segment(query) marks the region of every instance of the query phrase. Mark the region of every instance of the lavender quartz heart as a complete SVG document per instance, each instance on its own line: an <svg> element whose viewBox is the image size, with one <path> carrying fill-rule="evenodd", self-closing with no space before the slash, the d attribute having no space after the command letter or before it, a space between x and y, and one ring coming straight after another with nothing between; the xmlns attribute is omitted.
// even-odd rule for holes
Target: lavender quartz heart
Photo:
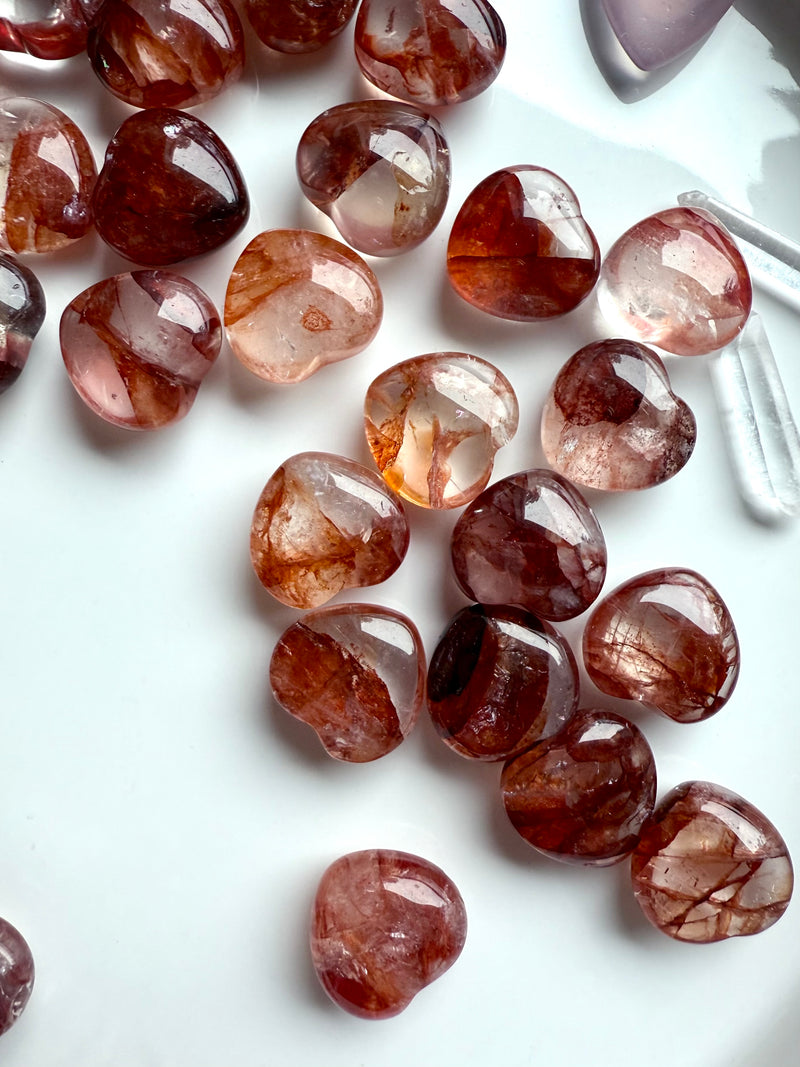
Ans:
<svg viewBox="0 0 800 1067"><path fill-rule="evenodd" d="M602 0L607 17L620 43L636 66L645 71L655 70L674 60L700 42L713 28L732 5L733 0L613 0Z"/></svg>
<svg viewBox="0 0 800 1067"><path fill-rule="evenodd" d="M44 321L46 309L44 292L35 274L28 268L10 256L0 253L0 394L6 391L17 379L25 366L32 343Z"/></svg>

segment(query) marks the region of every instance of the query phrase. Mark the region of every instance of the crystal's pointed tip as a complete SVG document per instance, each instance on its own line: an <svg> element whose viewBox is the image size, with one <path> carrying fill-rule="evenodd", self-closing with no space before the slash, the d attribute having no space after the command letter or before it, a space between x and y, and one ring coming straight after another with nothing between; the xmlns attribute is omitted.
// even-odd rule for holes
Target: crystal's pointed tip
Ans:
<svg viewBox="0 0 800 1067"><path fill-rule="evenodd" d="M683 193L679 193L677 197L677 201L680 206L689 207L702 207L706 205L708 201L707 195L698 190L692 190Z"/></svg>

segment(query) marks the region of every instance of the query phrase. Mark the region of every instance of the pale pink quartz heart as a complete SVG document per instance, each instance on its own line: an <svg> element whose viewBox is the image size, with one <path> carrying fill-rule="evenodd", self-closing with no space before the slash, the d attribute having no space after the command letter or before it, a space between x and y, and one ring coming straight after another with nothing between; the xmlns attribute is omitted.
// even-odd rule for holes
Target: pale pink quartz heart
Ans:
<svg viewBox="0 0 800 1067"><path fill-rule="evenodd" d="M732 5L733 0L640 0L602 0L609 21L620 43L636 66L645 71L655 70L676 59L702 40L713 28Z"/></svg>

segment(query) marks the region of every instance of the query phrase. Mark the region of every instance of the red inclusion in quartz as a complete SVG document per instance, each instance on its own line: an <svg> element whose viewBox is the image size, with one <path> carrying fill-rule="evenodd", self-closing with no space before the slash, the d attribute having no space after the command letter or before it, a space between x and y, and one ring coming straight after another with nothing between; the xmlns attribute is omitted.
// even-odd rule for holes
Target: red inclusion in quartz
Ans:
<svg viewBox="0 0 800 1067"><path fill-rule="evenodd" d="M42 286L33 272L10 256L0 253L0 395L7 390L17 379L25 366L32 343L43 323L46 311L46 303Z"/></svg>
<svg viewBox="0 0 800 1067"><path fill-rule="evenodd" d="M344 29L354 13L357 0L326 0L322 3L318 0L246 0L246 14L260 40L277 51L291 54L313 52L325 46Z"/></svg>
<svg viewBox="0 0 800 1067"><path fill-rule="evenodd" d="M16 52L26 52L37 58L47 60L62 60L78 54L86 48L88 26L92 17L98 11L103 0L52 0L46 5L39 0L30 11L30 0L16 0L12 5L16 12L0 18L0 50ZM27 8L27 15L21 14Z"/></svg>

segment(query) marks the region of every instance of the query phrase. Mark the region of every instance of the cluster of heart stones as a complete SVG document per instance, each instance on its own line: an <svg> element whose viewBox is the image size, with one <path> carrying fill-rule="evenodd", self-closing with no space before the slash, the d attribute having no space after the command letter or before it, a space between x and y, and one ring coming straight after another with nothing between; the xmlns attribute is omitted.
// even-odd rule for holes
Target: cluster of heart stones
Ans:
<svg viewBox="0 0 800 1067"><path fill-rule="evenodd" d="M363 424L376 469L318 451L289 457L269 478L255 506L250 552L257 578L278 601L306 612L282 634L273 652L269 678L277 702L316 732L330 756L353 763L375 760L398 748L426 708L442 742L460 757L501 763L500 794L512 826L534 849L564 862L603 866L631 857L633 891L649 921L677 940L707 942L763 931L781 916L792 894L792 863L778 830L746 800L712 782L683 782L656 805L656 761L642 730L617 713L581 705L577 658L554 624L592 609L582 637L585 668L598 689L689 724L719 712L735 689L740 657L737 634L724 600L706 579L687 568L667 567L634 577L602 599L608 552L598 520L576 485L607 491L644 490L676 475L691 457L697 431L691 410L672 391L664 362L647 344L684 356L712 352L738 335L751 309L751 281L737 248L712 216L685 207L661 211L629 228L604 258L571 186L543 166L519 165L496 171L477 185L457 214L447 246L447 275L460 298L490 315L529 323L565 315L597 289L600 306L623 335L584 346L561 369L544 404L540 433L550 470L527 470L491 483L494 455L517 432L518 406L512 385L496 368L469 352L436 352L413 357L379 374L367 390ZM167 267L210 251L238 235L250 212L248 191L236 161L214 129L182 109L208 100L236 81L245 62L242 25L231 0L198 0L192 9L162 0L53 0L50 14L0 18L0 47L52 59L86 52L105 89L138 109L113 136L98 175L87 141L72 120L47 102L4 99L0 162L5 176L0 232L0 392L18 378L46 311L41 285L12 254L60 249L95 230L138 269L100 281L74 298L61 316L64 366L80 396L98 416L124 429L156 430L186 416L224 337L243 365L269 383L292 384L369 346L379 330L384 303L377 278L360 253L386 258L414 248L436 229L448 200L451 160L442 125L428 109L473 98L497 78L507 46L502 22L487 0L465 0L457 9L442 0L361 0L355 27L355 55L364 77L396 100L353 101L324 110L299 138L296 163L300 190L333 221L345 243L302 229L260 233L240 254L228 282L222 318L205 292ZM375 848L337 859L320 880L310 932L312 958L321 983L337 1005L366 1019L394 1016L457 959L466 938L465 904L450 878L426 858ZM431 510L464 507L450 541L454 579L472 603L449 621L427 667L419 631L401 612L374 604L327 604L336 593L381 583L401 565L410 540L402 499ZM287 54L315 51L343 31L356 1L246 0L244 11L262 42ZM31 992L34 963L22 935L0 919L0 1033L15 1021ZM629 4L604 0L607 17L641 67L660 64L642 23L638 37L628 27Z"/></svg>

